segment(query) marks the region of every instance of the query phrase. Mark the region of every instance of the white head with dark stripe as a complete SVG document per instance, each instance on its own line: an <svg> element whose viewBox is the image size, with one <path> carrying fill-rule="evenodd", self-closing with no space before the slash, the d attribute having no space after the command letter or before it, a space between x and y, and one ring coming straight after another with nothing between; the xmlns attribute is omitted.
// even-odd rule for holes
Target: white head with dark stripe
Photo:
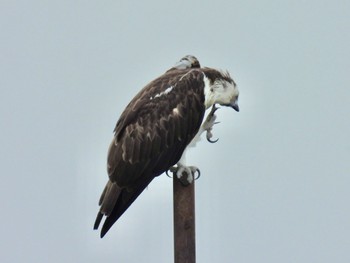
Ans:
<svg viewBox="0 0 350 263"><path fill-rule="evenodd" d="M228 72L219 71L208 68L204 68L203 71L204 78L203 76L204 85L205 103L206 108L210 107L214 104L219 104L223 106L228 106L238 111L239 111L238 101L239 93L237 86L233 79L230 76Z"/></svg>

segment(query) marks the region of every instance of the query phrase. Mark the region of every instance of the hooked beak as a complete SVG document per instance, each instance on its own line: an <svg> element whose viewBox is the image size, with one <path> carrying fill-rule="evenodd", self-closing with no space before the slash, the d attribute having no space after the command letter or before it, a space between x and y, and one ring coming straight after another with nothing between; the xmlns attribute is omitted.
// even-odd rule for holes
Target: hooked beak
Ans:
<svg viewBox="0 0 350 263"><path fill-rule="evenodd" d="M231 102L229 106L233 108L235 111L239 112L239 107L237 103L238 102L232 102L232 104Z"/></svg>

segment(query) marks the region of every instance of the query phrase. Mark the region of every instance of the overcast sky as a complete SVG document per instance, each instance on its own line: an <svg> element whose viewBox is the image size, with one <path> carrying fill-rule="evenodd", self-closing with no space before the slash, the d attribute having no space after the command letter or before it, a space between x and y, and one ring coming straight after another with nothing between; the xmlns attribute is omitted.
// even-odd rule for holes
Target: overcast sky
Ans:
<svg viewBox="0 0 350 263"><path fill-rule="evenodd" d="M222 107L217 113L220 124L214 127L214 138L221 138L215 145L203 141L189 153L188 162L201 168L202 176L196 183L196 211L197 261L205 263L305 262L350 262L350 139L350 90L350 2L345 0L317 1L99 1L2 1L0 5L0 57L1 173L0 262L130 262L173 262L172 181L164 175L156 178L102 240L92 228L98 208L98 200L107 180L106 157L115 124L124 107L142 87L168 69L184 55L191 54L198 58L201 65L228 70L240 88L240 113Z"/></svg>

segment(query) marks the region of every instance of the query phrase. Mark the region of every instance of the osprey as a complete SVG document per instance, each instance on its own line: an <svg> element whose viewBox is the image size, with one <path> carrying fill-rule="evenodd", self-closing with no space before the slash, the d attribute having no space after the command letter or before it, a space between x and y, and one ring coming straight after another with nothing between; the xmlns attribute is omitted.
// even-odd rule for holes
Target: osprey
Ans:
<svg viewBox="0 0 350 263"><path fill-rule="evenodd" d="M130 102L121 115L114 130L114 136L108 152L107 168L109 179L103 191L99 201L100 208L93 228L97 230L104 215L106 217L101 232L102 238L111 227L141 193L154 178L169 170L173 172L179 179L185 173L187 183L191 183L199 169L193 166L187 166L185 162L185 153L187 148L195 145L205 130L208 142L213 142L211 133L216 117L214 113L218 109L215 104L232 107L235 111L240 111L237 102L239 93L235 83L228 73L210 68L201 68L198 60L193 56L185 56L173 67L144 87ZM212 106L212 110L204 121L205 111Z"/></svg>

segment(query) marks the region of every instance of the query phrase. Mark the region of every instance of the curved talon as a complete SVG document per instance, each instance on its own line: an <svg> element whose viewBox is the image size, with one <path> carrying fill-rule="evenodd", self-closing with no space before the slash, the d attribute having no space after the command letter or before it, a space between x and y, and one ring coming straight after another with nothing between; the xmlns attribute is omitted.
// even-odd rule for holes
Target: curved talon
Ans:
<svg viewBox="0 0 350 263"><path fill-rule="evenodd" d="M173 177L169 175L168 172L168 171L171 169L165 171L165 172L167 176L167 177L171 178Z"/></svg>
<svg viewBox="0 0 350 263"><path fill-rule="evenodd" d="M215 106L217 105L215 104L213 104L212 108L206 120L207 123L208 121L209 127L206 128L207 133L206 137L208 142L212 143L216 143L218 140L219 139L213 140L211 140L212 136L212 134L211 132L214 125L219 123L221 122L215 122L216 116L214 113L216 113L214 112L220 108Z"/></svg>
<svg viewBox="0 0 350 263"><path fill-rule="evenodd" d="M169 171L173 173L178 171L178 168L174 166L170 167L166 172L165 170L166 175L170 178L174 178L171 176L170 176L168 172L169 172Z"/></svg>
<svg viewBox="0 0 350 263"><path fill-rule="evenodd" d="M220 139L218 138L215 140L211 140L211 139L207 137L207 141L211 143L215 143Z"/></svg>
<svg viewBox="0 0 350 263"><path fill-rule="evenodd" d="M195 172L199 173L198 174L194 179L195 180L199 179L201 175L200 170L197 168Z"/></svg>

